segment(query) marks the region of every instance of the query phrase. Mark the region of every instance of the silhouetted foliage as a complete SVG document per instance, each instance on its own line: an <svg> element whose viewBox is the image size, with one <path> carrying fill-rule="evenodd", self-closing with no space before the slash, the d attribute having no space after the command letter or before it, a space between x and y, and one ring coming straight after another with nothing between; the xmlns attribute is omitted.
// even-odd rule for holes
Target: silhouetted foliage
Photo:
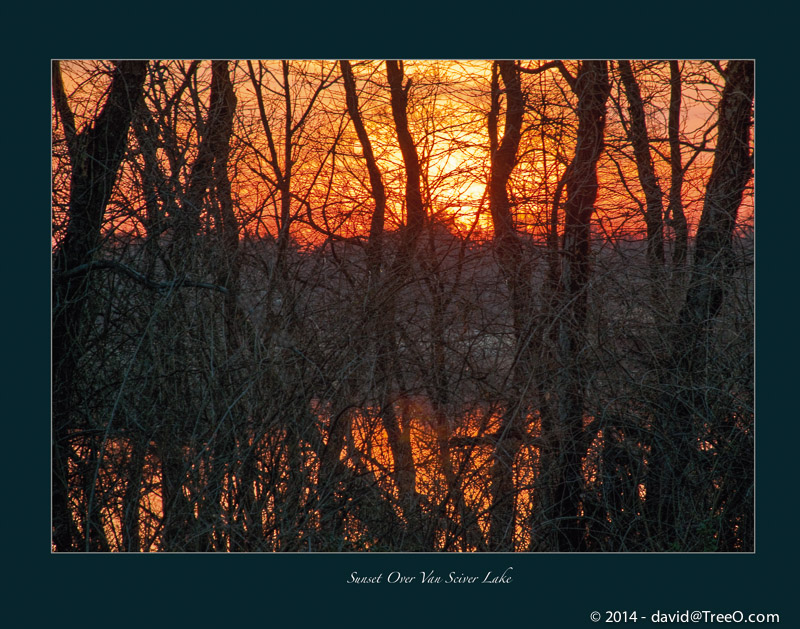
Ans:
<svg viewBox="0 0 800 629"><path fill-rule="evenodd" d="M57 61L53 66L53 549L57 551L569 551L750 551L754 550L752 141L753 63L652 61L339 62L336 61Z"/></svg>

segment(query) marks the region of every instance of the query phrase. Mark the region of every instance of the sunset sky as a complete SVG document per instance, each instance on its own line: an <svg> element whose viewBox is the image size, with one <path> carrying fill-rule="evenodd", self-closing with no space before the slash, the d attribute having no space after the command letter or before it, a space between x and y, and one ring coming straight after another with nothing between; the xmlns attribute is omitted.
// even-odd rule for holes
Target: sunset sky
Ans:
<svg viewBox="0 0 800 629"><path fill-rule="evenodd" d="M309 218L346 236L365 235L370 215L369 181L361 148L347 114L343 88L336 61L288 61L286 86L281 61L238 62L231 66L237 101L233 148L229 166L237 214L245 233L276 236L280 194L255 94L254 79L258 82L272 135L278 166L285 171L288 154L292 162L291 236L300 243L320 243L324 238L309 225ZM491 61L405 61L405 73L410 83L408 120L422 167L422 190L428 216L438 218L463 235L473 229L485 238L492 230L486 199L489 165L487 117L490 104ZM577 102L562 75L553 68L538 74L522 73L526 102L523 137L510 187L518 230L540 239L549 220L553 195L573 151L575 122L570 110ZM643 195L636 176L636 165L625 135L629 116L618 76L611 76L614 86L608 108L606 150L598 166L601 187L594 220L599 233L635 238L643 233ZM683 75L681 120L682 162L688 165L682 193L690 230L697 224L715 140L716 105L723 82L718 71L707 62L680 62ZM175 147L174 157L190 163L197 137L199 116L208 108L211 62L199 62L190 82L184 79L194 61L162 62L145 99L159 123L170 121ZM403 223L403 166L389 106L389 90L379 61L353 63L361 113L387 187L387 229ZM664 62L635 62L644 100L653 160L665 197L669 191L670 171L667 132L670 74ZM62 62L64 81L79 129L95 112L109 83L103 62ZM117 200L127 209L114 213L114 203L109 210L109 224L140 231L143 200L134 190L137 173L126 170L121 174ZM62 125L54 118L56 237L61 223L57 216L69 186L59 181ZM179 179L187 177L186 165L170 161L163 146L157 152L164 171ZM747 198L739 215L742 225L752 224L752 200ZM522 68L534 71L546 62L522 61ZM502 137L504 100L501 94L498 132ZM576 62L566 61L565 66L575 74ZM287 128L292 138L286 147Z"/></svg>

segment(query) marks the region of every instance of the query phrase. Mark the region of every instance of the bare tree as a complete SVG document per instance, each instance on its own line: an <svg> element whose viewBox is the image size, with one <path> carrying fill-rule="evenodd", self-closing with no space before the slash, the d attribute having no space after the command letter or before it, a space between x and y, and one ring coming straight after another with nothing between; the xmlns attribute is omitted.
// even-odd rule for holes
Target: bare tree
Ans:
<svg viewBox="0 0 800 629"><path fill-rule="evenodd" d="M70 270L90 263L99 246L104 215L125 149L130 122L146 76L147 63L142 61L123 61L116 64L108 94L102 109L91 123L78 130L64 89L59 62L53 62L53 93L56 109L63 125L71 162L69 221L66 233L54 256L53 315L53 486L54 543L57 550L68 550L83 546L87 549L108 549L92 512L85 514L86 520L82 535L74 521L68 501L69 489L69 467L72 433L79 428L72 413L73 377L83 350L88 288L91 274L67 275Z"/></svg>
<svg viewBox="0 0 800 629"><path fill-rule="evenodd" d="M739 61L621 62L614 77L606 61L198 61L56 62L53 74L54 343L53 544L57 551L635 551L752 549L753 540L752 241L749 237L753 63ZM661 184L670 176L669 205L664 219ZM689 238L698 217L692 264L687 265Z"/></svg>
<svg viewBox="0 0 800 629"><path fill-rule="evenodd" d="M574 84L578 102L578 126L576 147L566 186L567 192L559 290L560 301L559 346L560 375L558 385L558 425L552 428L552 435L545 435L553 451L551 460L554 468L554 507L553 516L558 523L557 547L561 550L583 550L586 526L580 514L584 483L582 460L588 448L589 434L584 426L584 390L587 381L581 358L587 313L587 288L590 276L590 227L598 188L597 163L602 150L606 113L606 101L610 92L606 61L586 61L581 63Z"/></svg>
<svg viewBox="0 0 800 629"><path fill-rule="evenodd" d="M685 264L688 246L688 233L686 217L683 209L682 193L684 174L681 151L680 138L681 88L681 73L678 61L669 61L670 73L670 99L669 108L668 131L670 153L671 181L667 214L668 220L675 233L675 242L673 256L673 264L677 272Z"/></svg>
<svg viewBox="0 0 800 629"><path fill-rule="evenodd" d="M669 381L668 396L663 402L663 430L670 442L657 444L658 460L654 461L653 506L666 526L664 532L674 548L680 548L693 533L690 527L697 522L694 512L697 507L686 499L702 497L709 489L712 478L705 467L715 465L697 449L698 441L722 432L728 436L719 443L748 450L752 448L752 434L749 426L736 421L737 408L721 407L714 400L714 382L709 380L709 366L715 359L714 322L722 310L726 291L730 290L733 267L733 245L734 229L743 194L752 172L752 158L750 150L750 132L754 91L754 65L752 61L733 60L725 70L725 85L719 107L719 134L710 178L706 189L704 206L697 232L691 278L673 337L668 366ZM724 481L728 502L752 502L752 486L735 477ZM687 474L696 480L694 485L686 486ZM739 526L750 528L753 524L744 519Z"/></svg>
<svg viewBox="0 0 800 629"><path fill-rule="evenodd" d="M496 248L500 266L509 289L517 356L514 381L515 390L497 434L492 475L492 523L490 531L490 548L495 551L512 549L516 518L515 513L514 462L521 444L526 414L521 399L529 374L531 349L529 336L533 297L530 282L530 268L523 243L516 231L507 188L510 176L516 163L522 128L524 104L521 86L519 64L513 61L500 61L493 64L492 104L489 116L491 171L489 186L490 210L494 227ZM497 80L498 72L502 76L506 98L506 108L503 138L497 144L497 123L500 89Z"/></svg>
<svg viewBox="0 0 800 629"><path fill-rule="evenodd" d="M657 179L649 147L649 139L640 87L634 75L630 60L620 60L619 66L629 105L630 118L629 129L630 142L633 146L640 182L645 195L646 203L645 221L647 228L648 258L656 283L664 259L663 232L663 214L662 191Z"/></svg>

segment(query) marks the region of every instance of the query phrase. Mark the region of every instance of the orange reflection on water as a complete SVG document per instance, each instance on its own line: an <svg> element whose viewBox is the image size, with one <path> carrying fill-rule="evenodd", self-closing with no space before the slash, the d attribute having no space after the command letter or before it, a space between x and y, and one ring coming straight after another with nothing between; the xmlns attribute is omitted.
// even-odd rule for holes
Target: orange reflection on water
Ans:
<svg viewBox="0 0 800 629"><path fill-rule="evenodd" d="M319 474L328 448L335 448L330 407L314 400L311 409L326 443L317 442L309 433L290 447L293 437L282 430L265 432L260 440L236 444L231 451L250 452L254 457L245 461L207 457L207 445L198 451L182 450L183 472L171 482L180 484L180 493L165 512L165 466L157 443L137 444L125 439L107 440L101 452L92 450L88 442L77 441L71 465L73 510L83 535L92 504L103 506L92 517L101 523L108 550L136 549L151 552L164 549L166 529L175 525L175 500L187 504L184 525L198 532L199 539L186 541L195 550L241 550L249 536L263 549L313 551L322 543L337 509L342 509L341 533L348 544L346 550L384 550L375 540L364 512L346 505L358 504L362 496L345 493L377 490L381 509L389 509L392 517L409 525L410 513L403 510L392 447L379 410L373 407L352 408L338 414L343 430L339 432L338 460L353 476L343 482ZM435 551L486 551L490 533L493 470L497 444L495 436L502 427L502 409L489 407L468 409L455 418L440 411L425 397L403 396L390 404L401 429L401 439L408 439L413 457L414 488L418 496L423 526ZM527 418L527 436L517 443L513 471L515 527L514 549L528 550L542 514L537 513L537 483L548 480L539 478L541 429L538 414ZM608 475L622 473L609 467L615 445L623 442L620 434L607 435L599 429L582 462L587 491L603 491ZM630 490L641 502L647 498L643 479L632 477ZM102 494L93 499L87 486ZM621 509L637 509L629 500Z"/></svg>

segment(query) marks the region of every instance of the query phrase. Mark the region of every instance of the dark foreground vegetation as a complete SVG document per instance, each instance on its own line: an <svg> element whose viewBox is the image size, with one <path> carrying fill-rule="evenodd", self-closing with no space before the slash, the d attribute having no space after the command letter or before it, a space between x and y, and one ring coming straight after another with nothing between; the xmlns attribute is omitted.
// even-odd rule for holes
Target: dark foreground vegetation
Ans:
<svg viewBox="0 0 800 629"><path fill-rule="evenodd" d="M753 255L751 208L753 62L488 62L484 65L322 62L126 62L53 64L53 374L52 545L56 551L748 551L754 550Z"/></svg>

